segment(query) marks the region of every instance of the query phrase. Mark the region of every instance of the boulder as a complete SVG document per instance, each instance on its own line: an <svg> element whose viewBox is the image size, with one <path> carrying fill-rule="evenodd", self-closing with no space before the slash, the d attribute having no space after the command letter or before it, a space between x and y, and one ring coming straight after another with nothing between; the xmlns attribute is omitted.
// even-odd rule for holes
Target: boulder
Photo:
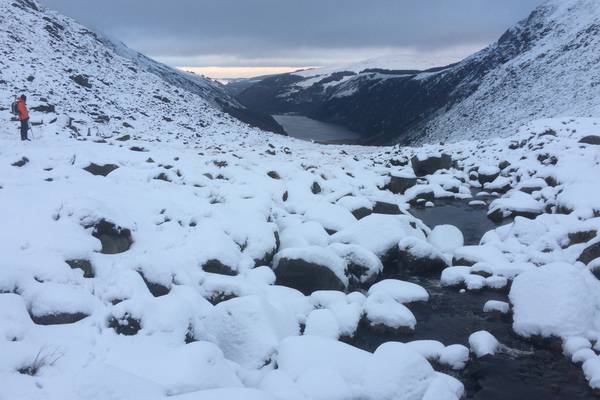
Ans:
<svg viewBox="0 0 600 400"><path fill-rule="evenodd" d="M101 253L106 254L115 254L122 253L128 250L133 243L132 235L130 230L125 228L120 227L102 218L101 220L92 225L93 229L92 235L101 241L102 245Z"/></svg>
<svg viewBox="0 0 600 400"><path fill-rule="evenodd" d="M448 169L452 167L452 157L446 154L442 154L435 156L429 156L425 158L419 156L415 156L411 159L411 163L414 171L417 176L424 176L432 174L439 170L444 169Z"/></svg>
<svg viewBox="0 0 600 400"><path fill-rule="evenodd" d="M592 261L598 258L600 258L600 242L597 242L592 244L585 248L577 260L587 265L588 264Z"/></svg>
<svg viewBox="0 0 600 400"><path fill-rule="evenodd" d="M128 336L136 335L142 327L139 319L134 318L127 313L126 312L123 316L118 318L114 316L109 319L108 323L108 327L114 329L117 334Z"/></svg>
<svg viewBox="0 0 600 400"><path fill-rule="evenodd" d="M395 204L379 201L377 201L374 206L371 213L378 214L397 215L401 214L400 208ZM362 218L358 218L356 219L360 219Z"/></svg>
<svg viewBox="0 0 600 400"><path fill-rule="evenodd" d="M409 272L414 275L427 276L439 275L445 268L449 266L441 253L430 244L423 240L413 237L408 237L401 240L398 246L399 250L398 254L397 265L400 271Z"/></svg>
<svg viewBox="0 0 600 400"><path fill-rule="evenodd" d="M390 182L383 188L395 194L405 194L406 190L416 185L417 183L417 178L413 176L403 175L391 175Z"/></svg>
<svg viewBox="0 0 600 400"><path fill-rule="evenodd" d="M202 269L206 272L218 274L223 275L234 276L238 274L237 269L231 266L226 265L219 260L215 259L210 259L202 265Z"/></svg>
<svg viewBox="0 0 600 400"><path fill-rule="evenodd" d="M92 278L95 276L93 268L91 263L89 260L81 259L75 259L71 260L66 260L65 262L73 269L82 269L84 278Z"/></svg>
<svg viewBox="0 0 600 400"><path fill-rule="evenodd" d="M89 316L88 314L79 312L77 313L54 313L50 314L38 315L31 314L31 318L35 324L40 325L56 325L71 324L79 321Z"/></svg>
<svg viewBox="0 0 600 400"><path fill-rule="evenodd" d="M275 258L274 267L276 278L276 284L293 288L298 290L307 295L319 290L333 290L344 291L348 284L348 280L346 276L346 262L332 251L318 246L313 246L302 248L292 248L286 249L278 253Z"/></svg>
<svg viewBox="0 0 600 400"><path fill-rule="evenodd" d="M600 145L600 136L596 135L589 135L580 139L579 143L593 145Z"/></svg>
<svg viewBox="0 0 600 400"><path fill-rule="evenodd" d="M101 165L93 163L91 163L91 164L84 168L84 170L85 170L93 175L97 176L101 176L105 177L115 170L119 168L117 165L113 164L107 164Z"/></svg>

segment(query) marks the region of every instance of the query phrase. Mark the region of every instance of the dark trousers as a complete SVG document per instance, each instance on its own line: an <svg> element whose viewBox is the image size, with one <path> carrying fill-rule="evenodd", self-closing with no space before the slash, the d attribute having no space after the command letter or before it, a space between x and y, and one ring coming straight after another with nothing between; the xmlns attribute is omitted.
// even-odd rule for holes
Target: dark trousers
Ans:
<svg viewBox="0 0 600 400"><path fill-rule="evenodd" d="M28 136L29 124L29 119L26 119L21 121L21 129L20 127L21 139L23 141L28 140Z"/></svg>

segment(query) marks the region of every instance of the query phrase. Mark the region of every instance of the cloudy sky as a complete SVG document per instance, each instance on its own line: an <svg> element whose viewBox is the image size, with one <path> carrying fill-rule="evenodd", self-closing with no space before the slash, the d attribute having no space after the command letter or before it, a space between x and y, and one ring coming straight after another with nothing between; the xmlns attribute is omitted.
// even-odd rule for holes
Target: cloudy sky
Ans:
<svg viewBox="0 0 600 400"><path fill-rule="evenodd" d="M195 68L211 77L245 76L310 66L345 65L367 59L391 56L396 64L401 64L406 68L423 68L454 62L493 41L508 27L526 16L541 0L40 0L44 4L124 42L129 46L165 63L179 67Z"/></svg>

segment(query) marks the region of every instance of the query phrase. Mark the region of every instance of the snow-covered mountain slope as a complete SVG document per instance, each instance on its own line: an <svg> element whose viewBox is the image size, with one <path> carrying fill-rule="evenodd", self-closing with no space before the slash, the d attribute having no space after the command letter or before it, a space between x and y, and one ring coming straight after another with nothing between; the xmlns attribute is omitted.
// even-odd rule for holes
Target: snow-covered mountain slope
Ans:
<svg viewBox="0 0 600 400"><path fill-rule="evenodd" d="M597 67L600 51L600 3L594 0L550 0L532 12L528 18L511 28L495 43L457 64L426 71L390 70L389 66L374 64L358 72L352 68L330 71L313 70L267 78L238 94L239 100L251 108L267 113L297 112L324 121L338 123L362 134L368 143L405 142L426 142L495 136L500 132L510 133L531 119L566 116L589 117L600 113L600 73Z"/></svg>
<svg viewBox="0 0 600 400"><path fill-rule="evenodd" d="M0 60L0 108L6 110L16 94L26 94L33 109L32 120L53 121L59 131L69 124L71 132L83 134L100 132L104 135L129 134L140 134L139 129L151 130L167 130L174 135L191 135L191 129L206 130L242 126L223 111L228 112L258 126L268 127L269 120L247 110L215 84L204 78L177 71L153 61L121 44L110 41L60 14L42 8L33 1L20 1L0 0L0 39L2 56Z"/></svg>

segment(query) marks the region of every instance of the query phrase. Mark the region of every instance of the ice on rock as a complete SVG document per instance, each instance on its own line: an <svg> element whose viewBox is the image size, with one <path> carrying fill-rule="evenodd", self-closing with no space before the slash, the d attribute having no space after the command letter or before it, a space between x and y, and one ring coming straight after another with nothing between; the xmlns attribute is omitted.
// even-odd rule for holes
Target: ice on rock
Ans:
<svg viewBox="0 0 600 400"><path fill-rule="evenodd" d="M596 389L600 389L600 356L596 356L588 359L584 362L582 367L586 378L591 388Z"/></svg>
<svg viewBox="0 0 600 400"><path fill-rule="evenodd" d="M487 331L482 330L471 334L468 340L471 351L474 353L476 357L480 358L487 355L494 355L498 350L500 344L496 338L492 334Z"/></svg>
<svg viewBox="0 0 600 400"><path fill-rule="evenodd" d="M458 248L462 247L464 244L464 237L461 231L456 227L452 225L439 225L434 227L428 238L430 243L443 253L451 254Z"/></svg>
<svg viewBox="0 0 600 400"><path fill-rule="evenodd" d="M574 363L583 363L592 358L597 357L597 354L592 349L586 348L584 348L577 351L572 355L571 360Z"/></svg>
<svg viewBox="0 0 600 400"><path fill-rule="evenodd" d="M599 306L600 283L587 270L578 268L566 263L554 263L521 274L514 279L509 296L513 307L514 318L513 329L520 335L527 337L538 335L546 337L554 335L559 337L584 335L588 329L593 329Z"/></svg>

